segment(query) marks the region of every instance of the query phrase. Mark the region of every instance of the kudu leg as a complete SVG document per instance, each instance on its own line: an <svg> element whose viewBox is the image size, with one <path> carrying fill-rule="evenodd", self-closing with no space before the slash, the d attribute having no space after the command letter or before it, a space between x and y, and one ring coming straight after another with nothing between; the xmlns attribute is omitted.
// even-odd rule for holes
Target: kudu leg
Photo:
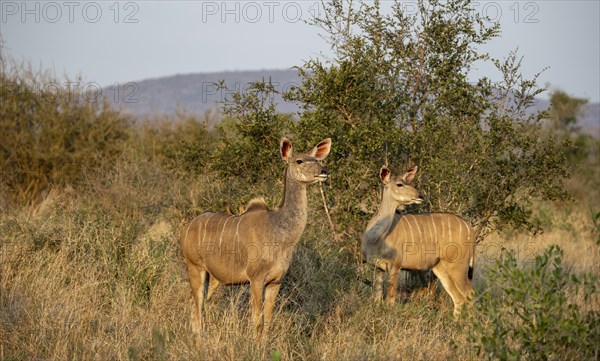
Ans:
<svg viewBox="0 0 600 361"><path fill-rule="evenodd" d="M475 291L473 289L471 285L471 280L467 277L466 270L463 268L459 269L454 269L451 275L451 277L463 297L466 304L469 309L473 306L474 296Z"/></svg>
<svg viewBox="0 0 600 361"><path fill-rule="evenodd" d="M467 300L471 305L474 300L475 296L475 292L471 284L471 280L467 280L466 283L466 296Z"/></svg>
<svg viewBox="0 0 600 361"><path fill-rule="evenodd" d="M205 285L208 275L206 270L198 266L192 264L188 264L189 277L190 285L191 285L194 302L194 306L192 312L192 320L191 324L193 333L199 335L202 330L203 316L202 312L203 310Z"/></svg>
<svg viewBox="0 0 600 361"><path fill-rule="evenodd" d="M380 270L376 270L376 273L374 281L374 300L378 302L384 301L383 300L383 296L384 280L386 272Z"/></svg>
<svg viewBox="0 0 600 361"><path fill-rule="evenodd" d="M374 297L375 301L383 301L385 278L389 271L391 267L388 263L382 260L377 260L374 265L375 265L375 271L376 273L374 279Z"/></svg>
<svg viewBox="0 0 600 361"><path fill-rule="evenodd" d="M263 319L262 315L263 299L264 284L262 282L252 281L250 283L251 298L250 302L251 312L251 320L252 324L255 328L257 337L261 335L263 328Z"/></svg>
<svg viewBox="0 0 600 361"><path fill-rule="evenodd" d="M452 269L449 273L456 286L458 290L466 301L472 298L472 294L474 291L471 286L465 270L461 268L462 269Z"/></svg>
<svg viewBox="0 0 600 361"><path fill-rule="evenodd" d="M276 299L281 285L280 283L271 283L266 286L265 292L264 311L264 329L263 334L266 335L268 334L271 323L272 316Z"/></svg>
<svg viewBox="0 0 600 361"><path fill-rule="evenodd" d="M392 266L390 270L387 285L387 303L391 305L395 303L397 293L398 285L398 279L399 275L400 267Z"/></svg>
<svg viewBox="0 0 600 361"><path fill-rule="evenodd" d="M464 297L457 287L454 281L450 276L447 271L444 265L440 261L432 270L436 276L441 281L442 285L446 291L451 297L454 304L454 317L456 318L460 315L462 307L465 302L465 298Z"/></svg>
<svg viewBox="0 0 600 361"><path fill-rule="evenodd" d="M208 275L208 289L206 299L206 301L209 301L211 298L213 294L220 284L220 282L214 277L210 275Z"/></svg>

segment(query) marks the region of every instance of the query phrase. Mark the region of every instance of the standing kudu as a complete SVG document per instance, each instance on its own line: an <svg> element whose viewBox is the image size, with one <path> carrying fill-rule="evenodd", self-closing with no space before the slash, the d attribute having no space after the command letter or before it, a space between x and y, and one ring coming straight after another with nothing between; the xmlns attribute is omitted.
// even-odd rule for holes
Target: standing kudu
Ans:
<svg viewBox="0 0 600 361"><path fill-rule="evenodd" d="M401 176L392 177L391 173L387 167L380 169L380 179L384 185L381 203L378 211L369 222L363 236L361 248L364 257L367 262L375 265L380 271L375 282L375 298L382 299L384 273L389 273L387 287L387 302L391 304L395 302L399 270L427 271L431 269L453 300L455 317L459 315L462 307L470 298L473 292L471 285L475 247L475 233L471 226L459 216L446 213L414 214L402 215L396 214L396 208L411 204L420 204L423 200L412 184L417 168L413 169Z"/></svg>
<svg viewBox="0 0 600 361"><path fill-rule="evenodd" d="M292 154L292 143L284 137L280 144L281 157L286 164L284 198L278 210L268 210L263 200L257 199L250 202L244 212L239 215L205 212L194 219L182 231L181 245L187 266L195 305L192 316L192 328L196 336L200 334L202 327L203 309L205 298L209 299L219 284L241 284L249 282L251 295L250 306L253 324L258 335L268 333L275 301L282 279L289 267L292 253L304 230L307 222L307 200L306 185L328 179L328 171L319 164L329 153L331 145L331 139L323 140L307 153Z"/></svg>

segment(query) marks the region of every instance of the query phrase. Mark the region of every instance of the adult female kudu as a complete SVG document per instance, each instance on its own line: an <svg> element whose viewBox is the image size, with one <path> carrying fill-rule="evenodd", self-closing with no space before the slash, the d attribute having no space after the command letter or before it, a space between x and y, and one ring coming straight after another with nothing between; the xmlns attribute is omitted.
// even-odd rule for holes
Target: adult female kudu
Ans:
<svg viewBox="0 0 600 361"><path fill-rule="evenodd" d="M400 269L417 271L432 270L453 300L455 317L459 315L463 304L467 303L473 292L471 283L475 250L475 233L472 227L460 217L452 214L444 213L417 214L400 215L396 214L396 208L411 204L420 204L423 200L412 184L417 168L413 169L401 176L393 177L387 166L380 169L380 179L384 185L382 199L378 211L369 222L363 236L361 247L364 258L370 263L375 265L380 271L375 282L375 298L382 299L384 273L388 271L387 302L394 303L396 297L398 276Z"/></svg>
<svg viewBox="0 0 600 361"><path fill-rule="evenodd" d="M306 185L328 179L328 171L318 163L330 153L331 139L323 140L307 153L293 154L291 142L284 137L280 143L280 154L286 164L284 194L284 198L278 210L268 210L264 201L259 199L251 201L244 212L239 215L205 212L194 219L182 231L181 244L188 269L189 277L195 304L192 316L192 328L196 336L200 334L202 327L202 311L205 299L209 299L219 284L235 284L250 283L251 298L250 305L252 320L258 335L262 334L264 317L264 335L268 333L275 300L279 290L281 281L288 269L293 251L303 232L307 222L307 200Z"/></svg>

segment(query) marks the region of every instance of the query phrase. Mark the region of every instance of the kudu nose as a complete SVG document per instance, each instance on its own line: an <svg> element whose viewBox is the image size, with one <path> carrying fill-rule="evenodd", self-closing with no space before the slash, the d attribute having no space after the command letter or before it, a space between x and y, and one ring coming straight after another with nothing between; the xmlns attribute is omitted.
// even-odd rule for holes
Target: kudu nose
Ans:
<svg viewBox="0 0 600 361"><path fill-rule="evenodd" d="M324 167L320 169L319 174L314 177L320 181L326 181L324 180L328 179L328 172L327 168L324 168Z"/></svg>

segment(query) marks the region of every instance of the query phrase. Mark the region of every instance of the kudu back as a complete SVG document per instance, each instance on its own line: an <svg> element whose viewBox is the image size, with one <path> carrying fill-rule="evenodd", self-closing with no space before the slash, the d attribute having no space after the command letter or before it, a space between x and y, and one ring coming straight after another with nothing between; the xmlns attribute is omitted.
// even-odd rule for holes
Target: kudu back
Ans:
<svg viewBox="0 0 600 361"><path fill-rule="evenodd" d="M417 169L416 167L403 175L394 177L386 166L380 170L380 179L384 186L379 210L369 222L363 236L361 248L365 260L381 270L375 281L375 298L382 299L384 274L389 273L387 287L387 303L394 303L397 291L397 283L400 270L426 271L432 270L454 302L454 316L459 315L463 305L472 297L473 291L471 284L476 241L474 229L463 219L457 215L446 213L413 214L401 215L396 214L397 208L412 204L420 204L423 200L412 184Z"/></svg>
<svg viewBox="0 0 600 361"><path fill-rule="evenodd" d="M326 180L329 172L318 163L330 153L331 139L323 140L307 153L293 154L291 141L283 137L280 144L280 154L286 164L284 198L278 210L269 210L263 200L257 199L250 202L243 213L238 215L206 212L193 219L181 232L181 245L189 273L189 278L195 303L192 315L192 331L198 336L202 331L203 306L220 284L241 284L249 282L251 295L250 306L253 324L258 334L267 334L271 319L275 301L283 277L288 270L293 250L303 232L307 222L307 202L306 185Z"/></svg>

